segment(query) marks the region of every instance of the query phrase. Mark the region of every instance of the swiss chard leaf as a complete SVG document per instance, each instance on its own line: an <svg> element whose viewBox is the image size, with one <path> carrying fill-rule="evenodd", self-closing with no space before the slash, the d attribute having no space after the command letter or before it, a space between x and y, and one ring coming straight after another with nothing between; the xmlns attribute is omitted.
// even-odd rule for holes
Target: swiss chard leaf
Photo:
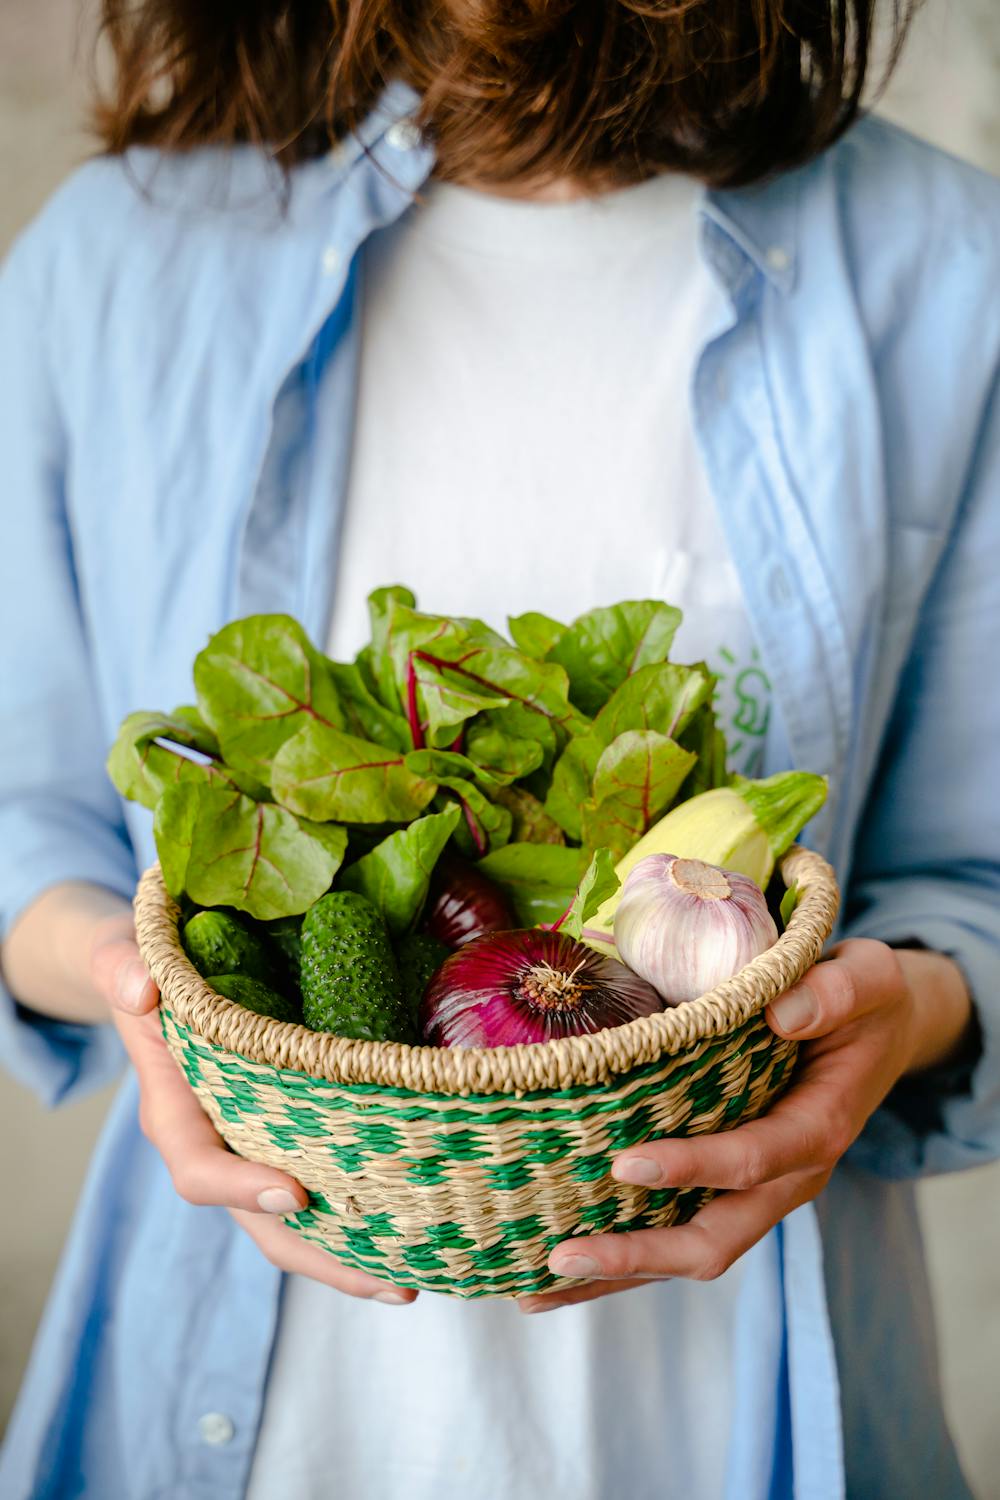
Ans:
<svg viewBox="0 0 1000 1500"><path fill-rule="evenodd" d="M689 798L711 789L727 784L726 745L723 733L718 729L713 704L707 700L692 716L687 726L676 738L683 747L694 752L697 758L684 787L685 798Z"/></svg>
<svg viewBox="0 0 1000 1500"><path fill-rule="evenodd" d="M665 662L682 617L680 610L659 601L645 600L625 602L592 610L581 616L552 644L547 658L562 665L569 675L571 700L588 716L594 717L625 680L644 666Z"/></svg>
<svg viewBox="0 0 1000 1500"><path fill-rule="evenodd" d="M604 747L626 730L652 730L674 739L684 731L694 714L710 697L716 681L704 667L661 663L642 667L623 682L594 720L594 731Z"/></svg>
<svg viewBox="0 0 1000 1500"><path fill-rule="evenodd" d="M456 828L455 839L460 850L471 859L477 859L487 851L498 849L509 840L512 824L512 815L508 810L492 801L473 783L458 777L438 777L439 785L459 798L462 817ZM443 793L439 800L441 805L447 805L448 799Z"/></svg>
<svg viewBox="0 0 1000 1500"><path fill-rule="evenodd" d="M455 832L456 841L464 853L474 858L507 842L511 832L512 815L495 800L500 787L499 781L467 757L457 752L424 749L410 752L406 757L406 767L417 775L433 779L442 788L447 788L459 797L463 818Z"/></svg>
<svg viewBox="0 0 1000 1500"><path fill-rule="evenodd" d="M682 733L699 707L709 698L715 681L703 668L662 663L643 667L623 682L587 729L570 739L556 764L545 805L546 810L573 839L584 839L582 807L593 800L591 786L601 755L616 738L629 731L652 731L671 739ZM598 845L610 841L603 835L597 838Z"/></svg>
<svg viewBox="0 0 1000 1500"><path fill-rule="evenodd" d="M528 612L519 616L507 618L511 638L517 647L526 655L540 661L546 659L567 630L565 625L539 612Z"/></svg>
<svg viewBox="0 0 1000 1500"><path fill-rule="evenodd" d="M510 837L515 841L562 845L565 841L563 830L545 811L543 804L525 788L516 786L501 786L494 795L497 802L511 813L513 820Z"/></svg>
<svg viewBox="0 0 1000 1500"><path fill-rule="evenodd" d="M508 783L530 774L541 766L545 756L545 750L540 740L507 735L496 725L492 714L484 714L473 720L468 726L465 737L465 748L469 759L499 782Z"/></svg>
<svg viewBox="0 0 1000 1500"><path fill-rule="evenodd" d="M152 810L166 787L186 782L238 786L263 800L268 798L267 790L250 777L222 764L215 736L203 724L194 722L185 708L168 715L141 711L129 715L122 723L107 761L108 773L118 792Z"/></svg>
<svg viewBox="0 0 1000 1500"><path fill-rule="evenodd" d="M538 769L550 770L567 733L548 718L518 704L513 703L483 713L469 723L466 732L466 752L487 770L493 771L502 768L516 772L516 780Z"/></svg>
<svg viewBox="0 0 1000 1500"><path fill-rule="evenodd" d="M571 901L588 862L584 851L563 846L522 843L509 844L478 862L477 868L487 875L504 891L520 924L527 927L556 921L564 912Z"/></svg>
<svg viewBox="0 0 1000 1500"><path fill-rule="evenodd" d="M255 615L231 623L215 634L193 663L199 711L217 736L226 762L269 786L271 765L279 748L308 722L342 729L344 718L329 660L314 648L297 622L287 615Z"/></svg>
<svg viewBox="0 0 1000 1500"><path fill-rule="evenodd" d="M418 777L406 768L404 755L312 721L282 745L274 759L271 782L276 800L293 812L318 821L339 821L355 823L408 822L419 815L435 795L436 782Z"/></svg>
<svg viewBox="0 0 1000 1500"><path fill-rule="evenodd" d="M357 737L403 751L410 750L412 743L408 723L404 716L385 707L372 690L360 663L346 663L330 662L331 669L344 714L346 730Z"/></svg>
<svg viewBox="0 0 1000 1500"><path fill-rule="evenodd" d="M482 711L517 705L528 713L548 721L554 727L571 724L580 716L568 701L568 680L561 666L536 662L513 648L478 642L472 637L441 632L434 640L414 643L402 665L417 700L421 723L431 744L442 745L454 738L454 728Z"/></svg>
<svg viewBox="0 0 1000 1500"><path fill-rule="evenodd" d="M366 896L380 912L390 931L398 936L414 926L424 906L435 865L461 817L459 805L451 804L445 811L420 817L406 828L393 833L363 858L343 872L339 884Z"/></svg>
<svg viewBox="0 0 1000 1500"><path fill-rule="evenodd" d="M406 766L417 776L438 780L457 777L472 781L489 795L493 795L502 780L510 780L510 776L504 777L493 774L465 755L454 751L425 749L408 752L405 758Z"/></svg>
<svg viewBox="0 0 1000 1500"><path fill-rule="evenodd" d="M621 883L615 869L615 856L609 848L599 848L594 854L578 886L569 909L558 923L560 931L571 937L579 939L586 923L605 901L617 891Z"/></svg>
<svg viewBox="0 0 1000 1500"><path fill-rule="evenodd" d="M362 654L372 674L379 698L384 706L394 712L402 711L403 703L395 677L392 659L388 649L392 618L397 607L413 609L416 603L414 594L402 584L375 589L367 598L371 633L371 641Z"/></svg>
<svg viewBox="0 0 1000 1500"><path fill-rule="evenodd" d="M414 652L408 669L411 673L420 725L420 733L429 743L443 748L454 740L457 728L485 709L505 704L510 700L480 687L466 675L444 669Z"/></svg>
<svg viewBox="0 0 1000 1500"><path fill-rule="evenodd" d="M602 753L594 774L591 801L584 805L582 816L583 843L589 848L597 849L604 845L611 849L616 859L624 855L656 819L670 806L697 758L667 736L644 730L626 732L616 737Z"/></svg>
<svg viewBox="0 0 1000 1500"><path fill-rule="evenodd" d="M582 839L582 809L590 799L592 781L603 746L601 738L591 729L569 741L554 766L551 782L544 805L546 813L572 838L578 841Z"/></svg>
<svg viewBox="0 0 1000 1500"><path fill-rule="evenodd" d="M174 896L184 892L201 907L228 906L264 921L303 912L328 890L340 861L332 838L317 839L293 814L273 804L260 804L232 789L188 783L166 789L157 806L153 827L165 881ZM347 835L341 830L341 857Z"/></svg>

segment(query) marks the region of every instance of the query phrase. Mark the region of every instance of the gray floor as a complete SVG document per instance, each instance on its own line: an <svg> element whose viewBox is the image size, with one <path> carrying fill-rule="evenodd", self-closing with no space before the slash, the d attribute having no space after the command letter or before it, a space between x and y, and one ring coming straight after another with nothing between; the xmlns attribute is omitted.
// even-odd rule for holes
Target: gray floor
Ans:
<svg viewBox="0 0 1000 1500"><path fill-rule="evenodd" d="M949 1412L967 1470L980 1500L1000 1500L1000 1169L999 1165L926 1184L920 1192L941 1337L943 1369ZM25 1091L0 1078L0 1180L7 1203L0 1235L0 1429L6 1420L59 1254L88 1158L108 1101L106 1094L53 1115L44 1112ZM73 65L78 10L72 0L0 0L0 251L88 148L80 127L84 59ZM1000 0L929 0L902 70L885 104L887 112L951 149L1000 172Z"/></svg>

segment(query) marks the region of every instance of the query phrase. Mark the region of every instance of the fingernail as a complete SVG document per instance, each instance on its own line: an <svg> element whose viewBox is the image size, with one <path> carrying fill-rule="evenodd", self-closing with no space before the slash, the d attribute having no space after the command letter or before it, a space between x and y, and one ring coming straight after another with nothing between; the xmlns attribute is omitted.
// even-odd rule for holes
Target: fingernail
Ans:
<svg viewBox="0 0 1000 1500"><path fill-rule="evenodd" d="M784 1032L792 1033L806 1029L817 1019L817 1009L813 993L807 985L798 985L789 990L772 1003L770 1008L773 1019Z"/></svg>
<svg viewBox="0 0 1000 1500"><path fill-rule="evenodd" d="M258 1194L257 1201L258 1205L264 1212L281 1215L301 1212L301 1205L289 1190L281 1187L271 1187L263 1190Z"/></svg>
<svg viewBox="0 0 1000 1500"><path fill-rule="evenodd" d="M555 1262L550 1262L551 1269L558 1275L573 1277L592 1277L599 1274L601 1268L597 1262L590 1257L573 1254L561 1258Z"/></svg>
<svg viewBox="0 0 1000 1500"><path fill-rule="evenodd" d="M390 1291L382 1291L373 1295L373 1300L388 1305L408 1305L410 1299L398 1293Z"/></svg>
<svg viewBox="0 0 1000 1500"><path fill-rule="evenodd" d="M139 960L131 960L124 968L119 976L118 989L119 1004L124 1008L135 1012L140 1007L146 987L149 982L149 975L144 965Z"/></svg>
<svg viewBox="0 0 1000 1500"><path fill-rule="evenodd" d="M548 1302L534 1304L519 1303L520 1311L526 1315L532 1315L554 1310L567 1304L564 1299L559 1299Z"/></svg>
<svg viewBox="0 0 1000 1500"><path fill-rule="evenodd" d="M626 1183L638 1185L653 1185L662 1182L662 1171L658 1164L651 1158L640 1156L632 1156L616 1161L611 1167L611 1174L616 1180Z"/></svg>

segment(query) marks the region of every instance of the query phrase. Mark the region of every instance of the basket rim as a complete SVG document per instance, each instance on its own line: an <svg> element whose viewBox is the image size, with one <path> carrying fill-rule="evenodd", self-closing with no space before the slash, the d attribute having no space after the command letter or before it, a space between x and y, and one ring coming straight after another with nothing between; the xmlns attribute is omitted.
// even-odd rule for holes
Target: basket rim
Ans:
<svg viewBox="0 0 1000 1500"><path fill-rule="evenodd" d="M159 864L154 864L141 876L134 902L139 949L167 1007L178 1021L210 1044L254 1062L340 1084L367 1084L439 1094L512 1094L601 1083L650 1062L737 1029L798 980L819 957L836 919L840 896L833 868L819 854L795 844L778 863L786 886L798 885L799 901L778 941L728 980L692 1002L595 1033L545 1042L493 1048L452 1048L352 1040L259 1016L215 993L191 963L181 946L178 927L180 909L165 887Z"/></svg>

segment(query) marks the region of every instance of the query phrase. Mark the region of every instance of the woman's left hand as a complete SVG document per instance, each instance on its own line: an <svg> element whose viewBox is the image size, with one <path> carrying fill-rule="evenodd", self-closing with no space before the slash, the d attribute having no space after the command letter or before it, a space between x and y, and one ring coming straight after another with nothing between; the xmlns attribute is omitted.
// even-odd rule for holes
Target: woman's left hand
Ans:
<svg viewBox="0 0 1000 1500"><path fill-rule="evenodd" d="M845 940L764 1012L777 1035L804 1041L794 1083L764 1116L727 1132L651 1142L618 1155L610 1169L617 1180L655 1188L701 1186L725 1189L684 1226L574 1238L554 1248L548 1263L553 1273L587 1280L585 1285L520 1299L521 1311L535 1312L587 1300L655 1280L683 1277L699 1280L716 1279L789 1212L820 1194L837 1162L902 1075L948 1061L960 1047L971 1023L972 1005L959 968L942 954L914 950L898 951L871 939Z"/></svg>

